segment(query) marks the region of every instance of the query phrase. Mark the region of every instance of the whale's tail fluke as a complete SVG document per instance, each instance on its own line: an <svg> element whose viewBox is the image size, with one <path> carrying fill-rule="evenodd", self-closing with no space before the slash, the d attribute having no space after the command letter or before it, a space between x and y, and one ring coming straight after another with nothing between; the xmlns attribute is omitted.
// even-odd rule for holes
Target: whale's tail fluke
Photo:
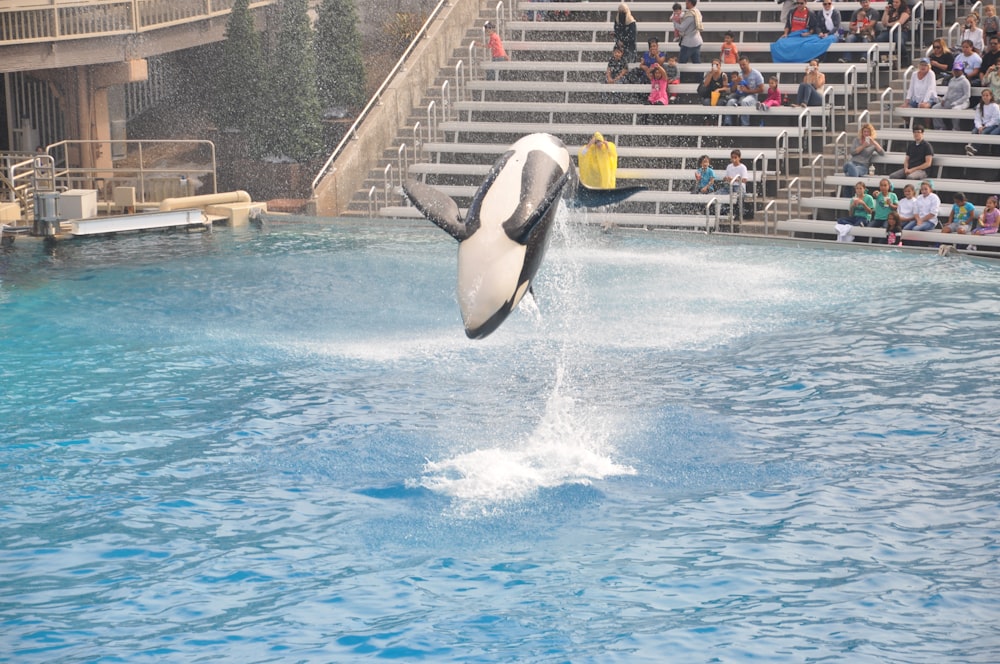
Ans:
<svg viewBox="0 0 1000 664"><path fill-rule="evenodd" d="M574 195L566 200L568 206L594 208L608 206L619 202L639 192L647 190L645 186L630 186L611 189L602 189L590 188L577 181Z"/></svg>

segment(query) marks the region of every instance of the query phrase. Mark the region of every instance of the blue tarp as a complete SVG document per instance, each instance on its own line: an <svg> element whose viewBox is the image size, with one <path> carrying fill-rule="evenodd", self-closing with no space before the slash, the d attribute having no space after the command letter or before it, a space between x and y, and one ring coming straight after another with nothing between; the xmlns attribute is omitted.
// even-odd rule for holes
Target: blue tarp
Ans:
<svg viewBox="0 0 1000 664"><path fill-rule="evenodd" d="M838 41L837 35L832 35L822 38L817 35L802 36L802 31L791 32L787 37L780 38L770 46L772 62L797 62L806 63L813 59L819 59L824 55L832 44Z"/></svg>

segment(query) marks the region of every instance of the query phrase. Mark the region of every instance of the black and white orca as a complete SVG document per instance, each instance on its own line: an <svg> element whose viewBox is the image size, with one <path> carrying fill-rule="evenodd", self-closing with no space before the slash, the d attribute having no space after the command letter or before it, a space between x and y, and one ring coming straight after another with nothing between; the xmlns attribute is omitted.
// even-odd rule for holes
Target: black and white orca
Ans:
<svg viewBox="0 0 1000 664"><path fill-rule="evenodd" d="M426 184L407 179L403 186L406 195L424 216L459 241L457 295L467 336L474 339L484 338L497 329L529 289L549 243L551 227L561 198L570 206L601 207L621 201L644 188L591 189L579 183L571 156L561 140L549 134L537 133L520 138L497 160L475 194L464 220L456 202L447 195Z"/></svg>

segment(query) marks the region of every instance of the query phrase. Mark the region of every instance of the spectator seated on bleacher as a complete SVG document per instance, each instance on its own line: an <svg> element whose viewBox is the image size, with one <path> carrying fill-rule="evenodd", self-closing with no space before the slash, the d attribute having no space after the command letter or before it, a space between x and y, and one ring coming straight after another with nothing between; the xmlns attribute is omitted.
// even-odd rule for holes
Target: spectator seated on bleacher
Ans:
<svg viewBox="0 0 1000 664"><path fill-rule="evenodd" d="M860 8L853 13L845 41L849 43L869 43L875 40L875 26L878 20L877 12L870 7L870 0L859 0ZM851 62L853 58L852 53L848 52L841 58L841 62Z"/></svg>
<svg viewBox="0 0 1000 664"><path fill-rule="evenodd" d="M954 61L955 55L944 40L945 39L937 38L932 41L931 52L929 57L931 70L939 84L946 84L947 80L950 75Z"/></svg>
<svg viewBox="0 0 1000 664"><path fill-rule="evenodd" d="M952 78L949 82L946 93L943 98L933 105L931 109L942 109L959 110L968 108L971 94L971 86L960 65L957 61L953 66ZM935 129L940 130L946 129L946 119L934 117L933 121ZM957 117L947 118L955 131L960 130L961 118Z"/></svg>
<svg viewBox="0 0 1000 664"><path fill-rule="evenodd" d="M823 0L822 7L814 12L814 19L816 34L823 38L833 35L839 39L841 28L841 13L839 9L834 9L832 0Z"/></svg>
<svg viewBox="0 0 1000 664"><path fill-rule="evenodd" d="M739 62L741 70L741 78L737 85L735 94L731 95L726 104L728 106L738 106L755 107L759 100L758 95L764 93L765 89L764 79L760 72L751 67L748 56L742 55ZM741 126L749 126L749 115L740 115ZM723 124L732 125L732 116L726 115Z"/></svg>
<svg viewBox="0 0 1000 664"><path fill-rule="evenodd" d="M978 83L982 61L981 57L974 49L971 40L964 40L961 45L961 52L955 55L953 64L953 68L960 64L965 76L972 82Z"/></svg>
<svg viewBox="0 0 1000 664"><path fill-rule="evenodd" d="M873 197L874 201L874 210L870 224L871 227L875 227L882 228L887 226L887 221L890 214L898 211L898 197L895 192L891 191L891 182L886 178L882 178L879 183L879 189Z"/></svg>
<svg viewBox="0 0 1000 664"><path fill-rule="evenodd" d="M823 106L823 99L821 91L825 84L826 78L824 73L820 70L819 61L815 59L809 61L803 81L800 84L797 92L795 105L802 107L809 106Z"/></svg>
<svg viewBox="0 0 1000 664"><path fill-rule="evenodd" d="M934 75L931 71L931 62L929 58L922 58L918 64L917 70L912 74L903 105L904 108L931 108L938 100L936 88L937 82Z"/></svg>
<svg viewBox="0 0 1000 664"><path fill-rule="evenodd" d="M928 177L928 172L933 162L934 151L930 143L924 140L924 126L915 124L912 130L914 142L907 146L903 161L903 167L893 172L889 177L893 180L907 179L914 180L921 180Z"/></svg>
<svg viewBox="0 0 1000 664"><path fill-rule="evenodd" d="M886 236L885 243L894 246L903 246L902 233L903 229L900 217L897 212L890 212L886 221Z"/></svg>
<svg viewBox="0 0 1000 664"><path fill-rule="evenodd" d="M624 50L622 46L616 43L613 49L611 57L608 62L605 79L607 84L616 84L628 82L629 67L627 61L624 56Z"/></svg>
<svg viewBox="0 0 1000 664"><path fill-rule="evenodd" d="M666 59L666 63L661 68L663 71L669 88L680 84L680 78L677 60L677 56L671 53ZM676 102L677 98L677 94L670 94L670 102Z"/></svg>
<svg viewBox="0 0 1000 664"><path fill-rule="evenodd" d="M898 203L897 212L901 223L904 229L912 222L915 222L916 216L916 189L912 183L906 183L903 188L903 198L899 199Z"/></svg>
<svg viewBox="0 0 1000 664"><path fill-rule="evenodd" d="M718 103L720 95L724 93L728 88L726 75L723 73L721 64L718 59L714 59L711 64L711 68L706 74L703 80L698 86L697 91L702 105L714 105Z"/></svg>
<svg viewBox="0 0 1000 664"><path fill-rule="evenodd" d="M975 51L982 53L985 47L984 34L983 30L979 26L979 15L973 12L968 15L965 20L963 30L960 37L961 41L969 40L972 44Z"/></svg>
<svg viewBox="0 0 1000 664"><path fill-rule="evenodd" d="M652 80L651 68L653 64L663 65L666 59L665 54L660 52L659 47L659 42L657 38L652 37L647 40L648 49L642 56L639 67L645 75L647 81Z"/></svg>
<svg viewBox="0 0 1000 664"><path fill-rule="evenodd" d="M841 218L837 220L837 225L860 226L867 226L870 222L875 205L874 199L867 191L864 182L859 181L855 185L855 191L849 207L849 216Z"/></svg>
<svg viewBox="0 0 1000 664"><path fill-rule="evenodd" d="M862 177L868 173L875 154L884 155L886 151L877 140L876 128L870 123L862 125L849 150L849 157L843 167L844 174L851 177Z"/></svg>
<svg viewBox="0 0 1000 664"><path fill-rule="evenodd" d="M904 43L906 42L908 33L907 25L911 17L911 9L904 0L890 0L886 7L882 17L876 25L876 34L875 39L879 42L889 42L891 35L891 31L894 26L899 26L899 39Z"/></svg>
<svg viewBox="0 0 1000 664"><path fill-rule="evenodd" d="M651 88L647 100L650 105L666 105L670 103L667 77L664 69L660 64L655 64L651 67L652 77L650 82Z"/></svg>
<svg viewBox="0 0 1000 664"><path fill-rule="evenodd" d="M941 203L940 198L934 193L930 182L924 180L920 185L920 194L915 198L914 211L914 219L904 225L904 230L930 231L938 225L938 215Z"/></svg>
<svg viewBox="0 0 1000 664"><path fill-rule="evenodd" d="M719 188L719 192L742 196L745 191L745 186L749 179L749 173L746 165L741 163L741 151L738 149L732 149L730 157L730 163L726 168L722 183Z"/></svg>
<svg viewBox="0 0 1000 664"><path fill-rule="evenodd" d="M980 219L980 226L972 231L976 235L996 234L1000 225L1000 209L998 209L998 199L995 195L987 198L984 211Z"/></svg>
<svg viewBox="0 0 1000 664"><path fill-rule="evenodd" d="M1000 63L993 65L990 69L982 74L981 81L981 85L984 87L988 87L993 93L994 100L1000 99Z"/></svg>
<svg viewBox="0 0 1000 664"><path fill-rule="evenodd" d="M949 213L948 220L942 225L942 233L952 233L965 234L970 232L974 227L977 220L975 206L966 200L964 193L956 192L953 197L953 204Z"/></svg>
<svg viewBox="0 0 1000 664"><path fill-rule="evenodd" d="M768 80L768 89L764 101L758 104L758 110L765 111L771 108L782 105L782 98L777 77L771 76Z"/></svg>
<svg viewBox="0 0 1000 664"><path fill-rule="evenodd" d="M817 32L815 15L810 11L806 5L806 0L796 0L794 8L789 13L786 18L782 38L786 38L793 34L803 38L813 34Z"/></svg>
<svg viewBox="0 0 1000 664"><path fill-rule="evenodd" d="M981 54L982 60L980 67L980 79L983 80L987 71L996 64L1000 58L1000 35L993 36L988 39L988 45L985 51Z"/></svg>
<svg viewBox="0 0 1000 664"><path fill-rule="evenodd" d="M694 184L691 190L691 194L706 194L711 193L715 190L716 178L716 174L712 168L710 159L706 154L699 158L699 165L694 174Z"/></svg>
<svg viewBox="0 0 1000 664"><path fill-rule="evenodd" d="M975 113L973 135L995 135L1000 134L1000 107L995 101L993 93L989 88L982 91L980 103L976 106ZM982 144L971 142L965 146L966 153L970 156L976 155L985 148Z"/></svg>

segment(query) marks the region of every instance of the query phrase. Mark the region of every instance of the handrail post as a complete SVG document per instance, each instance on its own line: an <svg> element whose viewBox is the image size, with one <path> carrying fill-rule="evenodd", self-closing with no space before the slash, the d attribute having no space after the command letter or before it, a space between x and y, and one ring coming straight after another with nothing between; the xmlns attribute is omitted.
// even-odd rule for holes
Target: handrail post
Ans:
<svg viewBox="0 0 1000 664"><path fill-rule="evenodd" d="M414 164L418 161L422 146L420 134L421 130L421 125L420 121L415 121L412 131L413 144Z"/></svg>
<svg viewBox="0 0 1000 664"><path fill-rule="evenodd" d="M397 150L397 160L399 172L399 183L401 187L404 183L404 180L407 175L408 168L406 152L407 147L405 142L400 144Z"/></svg>
<svg viewBox="0 0 1000 664"><path fill-rule="evenodd" d="M456 101L467 100L466 89L465 71L463 61L459 60L455 66L454 74L456 83L455 85Z"/></svg>
<svg viewBox="0 0 1000 664"><path fill-rule="evenodd" d="M389 207L389 198L391 191L392 169L392 164L390 163L385 166L383 173L384 199L384 207Z"/></svg>
<svg viewBox="0 0 1000 664"><path fill-rule="evenodd" d="M427 129L428 133L428 141L433 141L437 138L436 125L435 103L432 99L427 106L427 117L428 125Z"/></svg>
<svg viewBox="0 0 1000 664"><path fill-rule="evenodd" d="M450 81L446 80L441 85L441 98L442 102L441 107L441 117L442 121L446 121L450 119L451 110L450 95ZM471 110L469 119L471 121Z"/></svg>

